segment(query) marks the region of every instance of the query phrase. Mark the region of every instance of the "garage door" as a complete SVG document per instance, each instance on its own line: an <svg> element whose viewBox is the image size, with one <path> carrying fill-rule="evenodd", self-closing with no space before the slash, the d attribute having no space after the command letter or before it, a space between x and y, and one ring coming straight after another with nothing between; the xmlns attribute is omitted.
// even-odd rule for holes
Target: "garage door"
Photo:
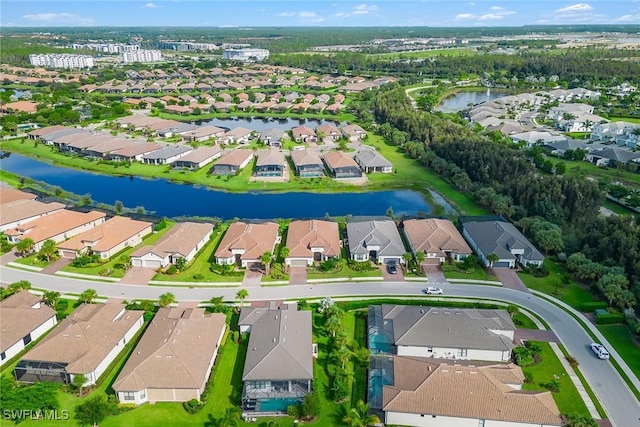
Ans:
<svg viewBox="0 0 640 427"><path fill-rule="evenodd" d="M307 267L308 263L307 264L307 260L301 259L293 259L295 260L291 260L290 263L291 267Z"/></svg>
<svg viewBox="0 0 640 427"><path fill-rule="evenodd" d="M510 266L509 262L495 262L494 261L493 268L510 268Z"/></svg>
<svg viewBox="0 0 640 427"><path fill-rule="evenodd" d="M384 263L386 265L399 265L401 262L400 258L385 258Z"/></svg>
<svg viewBox="0 0 640 427"><path fill-rule="evenodd" d="M161 267L161 261L155 260L147 260L136 258L135 258L131 260L134 267L143 267L156 268L156 269Z"/></svg>

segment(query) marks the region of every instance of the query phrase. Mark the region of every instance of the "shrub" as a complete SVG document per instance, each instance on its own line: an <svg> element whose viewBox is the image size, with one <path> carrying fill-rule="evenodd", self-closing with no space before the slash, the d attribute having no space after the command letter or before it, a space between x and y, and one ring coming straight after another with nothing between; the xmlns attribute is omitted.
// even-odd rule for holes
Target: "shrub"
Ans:
<svg viewBox="0 0 640 427"><path fill-rule="evenodd" d="M301 409L302 415L307 418L313 418L319 415L320 409L320 402L318 397L317 392L313 391L305 396Z"/></svg>
<svg viewBox="0 0 640 427"><path fill-rule="evenodd" d="M593 302L585 302L578 305L577 309L582 312L594 312L595 310L602 309L606 309L608 306L606 302L602 301L597 301Z"/></svg>
<svg viewBox="0 0 640 427"><path fill-rule="evenodd" d="M533 364L535 360L532 353L528 348L521 346L513 348L513 356L515 363L519 366L527 366Z"/></svg>
<svg viewBox="0 0 640 427"><path fill-rule="evenodd" d="M559 390L560 385L558 381L554 379L546 383L539 383L539 386L553 392L558 392Z"/></svg>
<svg viewBox="0 0 640 427"><path fill-rule="evenodd" d="M302 411L301 410L301 406L299 405L291 405L287 407L287 414L288 416L296 418L300 416Z"/></svg>
<svg viewBox="0 0 640 427"><path fill-rule="evenodd" d="M101 276L106 277L111 276L112 273L113 275L113 270L109 268L106 268L102 269L97 273Z"/></svg>
<svg viewBox="0 0 640 427"><path fill-rule="evenodd" d="M172 265L166 270L166 274L171 275L173 275L177 273L177 267L174 265Z"/></svg>
<svg viewBox="0 0 640 427"><path fill-rule="evenodd" d="M202 280L204 279L204 275L199 273L193 276L194 280Z"/></svg>
<svg viewBox="0 0 640 427"><path fill-rule="evenodd" d="M190 414L195 414L201 411L204 406L204 404L196 399L191 399L191 400L184 402L183 405L184 409Z"/></svg>
<svg viewBox="0 0 640 427"><path fill-rule="evenodd" d="M526 347L530 352L532 356L539 356L542 351L542 348L540 344L534 341L527 341L525 345Z"/></svg>
<svg viewBox="0 0 640 427"><path fill-rule="evenodd" d="M376 269L376 267L372 266L371 262L367 261L362 262L350 261L349 262L349 267L354 271L361 272L368 271L372 271Z"/></svg>
<svg viewBox="0 0 640 427"><path fill-rule="evenodd" d="M579 365L578 361L577 360L574 356L570 355L568 355L567 354L566 359L572 368L577 369Z"/></svg>
<svg viewBox="0 0 640 427"><path fill-rule="evenodd" d="M534 379L534 375L530 372L525 372L524 375L524 382L528 384L532 384L535 382Z"/></svg>
<svg viewBox="0 0 640 427"><path fill-rule="evenodd" d="M155 231L159 231L167 227L167 224L166 219L163 219L157 223L155 227Z"/></svg>
<svg viewBox="0 0 640 427"><path fill-rule="evenodd" d="M613 324L622 323L624 320L624 315L621 313L609 313L607 314L600 314L596 315L596 324L604 325L605 324Z"/></svg>

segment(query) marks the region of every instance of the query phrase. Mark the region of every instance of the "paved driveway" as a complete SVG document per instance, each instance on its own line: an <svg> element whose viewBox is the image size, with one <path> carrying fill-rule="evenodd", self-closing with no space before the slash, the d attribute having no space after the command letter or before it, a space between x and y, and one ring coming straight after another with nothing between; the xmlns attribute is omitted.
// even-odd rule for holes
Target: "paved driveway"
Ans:
<svg viewBox="0 0 640 427"><path fill-rule="evenodd" d="M307 283L307 267L289 267L289 278L290 276L289 283L291 285L303 285Z"/></svg>
<svg viewBox="0 0 640 427"><path fill-rule="evenodd" d="M498 278L502 284L503 287L529 293L531 292L529 290L519 277L514 269L503 269L497 268L492 271Z"/></svg>
<svg viewBox="0 0 640 427"><path fill-rule="evenodd" d="M427 271L427 280L430 285L447 284L448 282L445 277L443 272L440 270L436 271Z"/></svg>
<svg viewBox="0 0 640 427"><path fill-rule="evenodd" d="M514 342L519 344L523 340L530 340L546 342L559 342L558 338L552 330L525 329L516 329L514 335Z"/></svg>
<svg viewBox="0 0 640 427"><path fill-rule="evenodd" d="M53 274L61 269L67 265L73 260L69 258L60 258L52 263L41 271L42 274Z"/></svg>
<svg viewBox="0 0 640 427"><path fill-rule="evenodd" d="M384 281L390 281L394 282L401 281L405 281L405 279L403 273L402 267L398 265L396 267L397 273L395 274L390 274L387 269L387 266L383 264L384 265L379 265L379 267L382 272L383 277Z"/></svg>
<svg viewBox="0 0 640 427"><path fill-rule="evenodd" d="M263 275L261 271L253 270L247 267L242 283L242 287L259 287L262 279Z"/></svg>
<svg viewBox="0 0 640 427"><path fill-rule="evenodd" d="M127 271L124 277L119 281L122 283L137 285L147 285L150 280L155 276L156 272L156 268L146 267L133 267Z"/></svg>

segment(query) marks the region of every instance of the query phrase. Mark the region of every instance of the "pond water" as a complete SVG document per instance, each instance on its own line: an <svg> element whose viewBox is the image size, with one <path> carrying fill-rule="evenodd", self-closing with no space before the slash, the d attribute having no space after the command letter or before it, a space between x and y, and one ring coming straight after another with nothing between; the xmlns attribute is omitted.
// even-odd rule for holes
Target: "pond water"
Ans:
<svg viewBox="0 0 640 427"><path fill-rule="evenodd" d="M117 199L127 208L144 207L148 213L166 217L189 216L202 216L229 219L236 217L250 219L295 218L316 218L325 216L364 215L384 215L390 206L396 215L401 214L412 215L431 212L431 208L420 193L408 190L342 193L332 193L328 194L299 192L275 193L264 192L232 193L187 185L183 185L160 179L151 180L134 177L117 177L55 166L47 163L16 154L10 154L0 161L0 169L58 186L67 191L80 195L89 193L95 202L113 205Z"/></svg>
<svg viewBox="0 0 640 427"><path fill-rule="evenodd" d="M469 104L474 105L508 95L504 91L492 89L485 89L487 90L467 91L458 92L444 99L435 109L442 112L449 113L457 112L469 108Z"/></svg>
<svg viewBox="0 0 640 427"><path fill-rule="evenodd" d="M321 119L318 120L310 119L276 118L246 117L237 117L233 118L215 118L193 122L192 123L200 125L211 125L227 129L242 127L260 132L273 128L281 129L286 131L291 129L296 126L305 125L315 129L316 126L326 123L330 123L336 125L345 124Z"/></svg>

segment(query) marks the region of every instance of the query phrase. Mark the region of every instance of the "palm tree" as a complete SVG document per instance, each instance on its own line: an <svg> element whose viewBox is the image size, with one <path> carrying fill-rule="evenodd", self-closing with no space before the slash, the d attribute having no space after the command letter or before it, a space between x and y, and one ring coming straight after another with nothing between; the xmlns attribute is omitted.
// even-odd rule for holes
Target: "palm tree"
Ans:
<svg viewBox="0 0 640 427"><path fill-rule="evenodd" d="M236 295L236 298L240 300L240 305L242 308L245 299L250 295L246 289L242 289L238 291Z"/></svg>
<svg viewBox="0 0 640 427"><path fill-rule="evenodd" d="M379 423L380 421L379 417L372 414L368 414L369 410L369 405L361 400L357 402L356 406L352 408L347 412L342 421L350 427L365 427L370 425Z"/></svg>
<svg viewBox="0 0 640 427"><path fill-rule="evenodd" d="M285 261L290 252L290 249L287 247L285 246L280 249L280 256L283 262Z"/></svg>
<svg viewBox="0 0 640 427"><path fill-rule="evenodd" d="M341 346L331 351L331 357L335 358L336 361L341 365L341 369L344 370L345 368L345 364L352 358L352 353L347 346Z"/></svg>
<svg viewBox="0 0 640 427"><path fill-rule="evenodd" d="M57 307L57 305L61 295L59 292L55 291L46 291L43 295L43 300L46 305L54 309L54 311Z"/></svg>
<svg viewBox="0 0 640 427"><path fill-rule="evenodd" d="M261 258L261 262L263 265L265 269L266 274L268 275L269 274L269 270L272 259L272 253L270 252L266 252L262 254Z"/></svg>
<svg viewBox="0 0 640 427"><path fill-rule="evenodd" d="M30 254L34 251L33 250L35 243L31 238L26 238L24 239L19 241L16 246L15 248L18 255L25 256Z"/></svg>
<svg viewBox="0 0 640 427"><path fill-rule="evenodd" d="M159 300L158 305L161 307L166 307L170 305L175 302L175 296L171 293L167 292L159 296Z"/></svg>
<svg viewBox="0 0 640 427"><path fill-rule="evenodd" d="M80 294L78 299L81 303L85 303L90 304L98 295L96 290L92 289L87 289Z"/></svg>
<svg viewBox="0 0 640 427"><path fill-rule="evenodd" d="M490 253L486 258L489 263L489 268L492 269L493 267L494 262L498 261L501 258L495 253Z"/></svg>
<svg viewBox="0 0 640 427"><path fill-rule="evenodd" d="M325 327L328 332L333 336L331 337L335 337L337 332L341 329L342 325L339 316L332 316L328 317L325 323Z"/></svg>
<svg viewBox="0 0 640 427"><path fill-rule="evenodd" d="M51 240L46 240L42 245L38 253L38 257L45 258L48 263L55 257L58 252L55 241Z"/></svg>
<svg viewBox="0 0 640 427"><path fill-rule="evenodd" d="M416 256L417 262L421 264L424 261L425 255L423 251L418 251L420 252L417 252Z"/></svg>
<svg viewBox="0 0 640 427"><path fill-rule="evenodd" d="M411 261L413 260L413 256L411 252L405 252L403 256L403 260L404 259L407 266L408 266Z"/></svg>

